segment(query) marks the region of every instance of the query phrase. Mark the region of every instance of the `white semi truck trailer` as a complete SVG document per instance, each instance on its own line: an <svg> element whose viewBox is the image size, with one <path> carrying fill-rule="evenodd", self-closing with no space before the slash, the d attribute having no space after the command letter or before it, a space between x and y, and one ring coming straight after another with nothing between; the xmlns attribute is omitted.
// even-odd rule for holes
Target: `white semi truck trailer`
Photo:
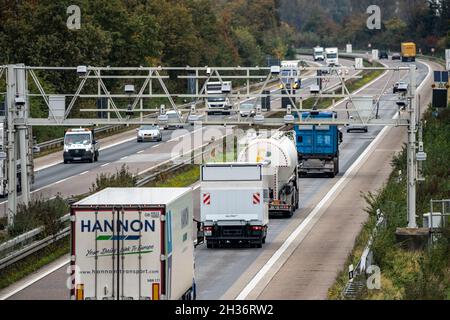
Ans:
<svg viewBox="0 0 450 320"><path fill-rule="evenodd" d="M268 179L268 189L269 215L277 215L281 214L290 218L299 206L299 182L298 159L295 142L296 136L294 131L283 132L279 131L272 135L270 138L258 137L249 142L244 149L239 151L238 162L248 162L265 163L263 173Z"/></svg>
<svg viewBox="0 0 450 320"><path fill-rule="evenodd" d="M107 188L71 205L71 258L73 286L71 290L71 300L188 300L195 299L194 264L194 243L192 238L193 210L193 197L191 188Z"/></svg>
<svg viewBox="0 0 450 320"><path fill-rule="evenodd" d="M201 171L200 200L201 220L203 224L203 230L208 249L225 245L249 245L261 248L266 238L269 219L268 210L268 183L267 178L263 173L263 164L249 163L213 163L201 165Z"/></svg>

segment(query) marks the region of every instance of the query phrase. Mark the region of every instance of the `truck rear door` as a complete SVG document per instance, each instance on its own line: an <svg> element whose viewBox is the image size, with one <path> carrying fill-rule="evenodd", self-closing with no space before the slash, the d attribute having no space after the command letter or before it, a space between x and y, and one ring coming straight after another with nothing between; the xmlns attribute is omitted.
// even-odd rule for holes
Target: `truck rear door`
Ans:
<svg viewBox="0 0 450 320"><path fill-rule="evenodd" d="M155 210L139 210L127 208L116 208L107 210L75 209L72 214L76 217L75 221L72 225L72 254L75 254L75 264L74 269L78 276L75 280L75 296L87 299L107 300L140 299L160 299L164 274L160 272L166 268L161 260L161 253L164 248L164 241L161 241L161 231L165 225L160 218L162 213L161 209Z"/></svg>

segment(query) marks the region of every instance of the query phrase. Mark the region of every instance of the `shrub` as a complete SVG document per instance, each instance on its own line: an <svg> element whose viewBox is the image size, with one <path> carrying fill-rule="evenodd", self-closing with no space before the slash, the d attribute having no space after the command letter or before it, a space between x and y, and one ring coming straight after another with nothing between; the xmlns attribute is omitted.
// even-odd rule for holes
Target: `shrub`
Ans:
<svg viewBox="0 0 450 320"><path fill-rule="evenodd" d="M89 192L94 193L109 187L135 187L137 180L137 176L130 173L126 165L122 165L122 167L113 174L107 173L102 173L97 176L95 183L92 184L92 189L91 187Z"/></svg>
<svg viewBox="0 0 450 320"><path fill-rule="evenodd" d="M69 208L65 201L58 195L56 198L49 200L45 200L41 197L32 199L28 205L19 204L16 216L15 215L14 225L8 229L8 233L12 238L35 228L42 226L44 226L44 236L57 233L61 229L62 224L58 219L69 212Z"/></svg>

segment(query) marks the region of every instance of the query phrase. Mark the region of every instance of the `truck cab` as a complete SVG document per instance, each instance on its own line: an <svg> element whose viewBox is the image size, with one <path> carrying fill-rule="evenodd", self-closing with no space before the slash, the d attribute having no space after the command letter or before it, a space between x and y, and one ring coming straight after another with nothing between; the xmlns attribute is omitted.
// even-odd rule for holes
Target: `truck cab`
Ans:
<svg viewBox="0 0 450 320"><path fill-rule="evenodd" d="M280 75L282 84L280 85L280 89L286 88L287 89L293 89L295 90L301 88L300 72L299 69L301 66L301 60L287 60L281 62Z"/></svg>
<svg viewBox="0 0 450 320"><path fill-rule="evenodd" d="M63 159L65 164L75 161L86 161L91 162L98 161L99 153L99 143L95 139L94 135L94 131L86 128L80 128L78 129L70 129L66 131L64 139L64 146Z"/></svg>
<svg viewBox="0 0 450 320"><path fill-rule="evenodd" d="M217 113L224 114L229 114L232 106L230 100L226 95L226 94L231 92L232 86L231 81L224 81L222 82L219 81L215 82L208 82L206 85L206 92L208 96L206 100L207 113L210 114ZM217 94L219 96L213 96Z"/></svg>

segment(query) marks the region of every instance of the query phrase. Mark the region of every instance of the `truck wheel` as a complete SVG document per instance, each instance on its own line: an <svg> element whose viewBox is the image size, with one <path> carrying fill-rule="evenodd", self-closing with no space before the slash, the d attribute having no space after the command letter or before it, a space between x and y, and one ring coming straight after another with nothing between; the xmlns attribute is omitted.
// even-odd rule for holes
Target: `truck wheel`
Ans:
<svg viewBox="0 0 450 320"><path fill-rule="evenodd" d="M213 248L213 244L209 241L207 241L207 248L209 249Z"/></svg>
<svg viewBox="0 0 450 320"><path fill-rule="evenodd" d="M265 244L266 242L266 237L265 235L262 239L262 244Z"/></svg>
<svg viewBox="0 0 450 320"><path fill-rule="evenodd" d="M94 157L94 161L97 162L98 160L99 155L97 152Z"/></svg>
<svg viewBox="0 0 450 320"><path fill-rule="evenodd" d="M68 160L64 160L64 164L68 164L70 162Z"/></svg>
<svg viewBox="0 0 450 320"><path fill-rule="evenodd" d="M262 242L263 244L262 239L254 245L256 246L254 247L258 248L262 248Z"/></svg>

